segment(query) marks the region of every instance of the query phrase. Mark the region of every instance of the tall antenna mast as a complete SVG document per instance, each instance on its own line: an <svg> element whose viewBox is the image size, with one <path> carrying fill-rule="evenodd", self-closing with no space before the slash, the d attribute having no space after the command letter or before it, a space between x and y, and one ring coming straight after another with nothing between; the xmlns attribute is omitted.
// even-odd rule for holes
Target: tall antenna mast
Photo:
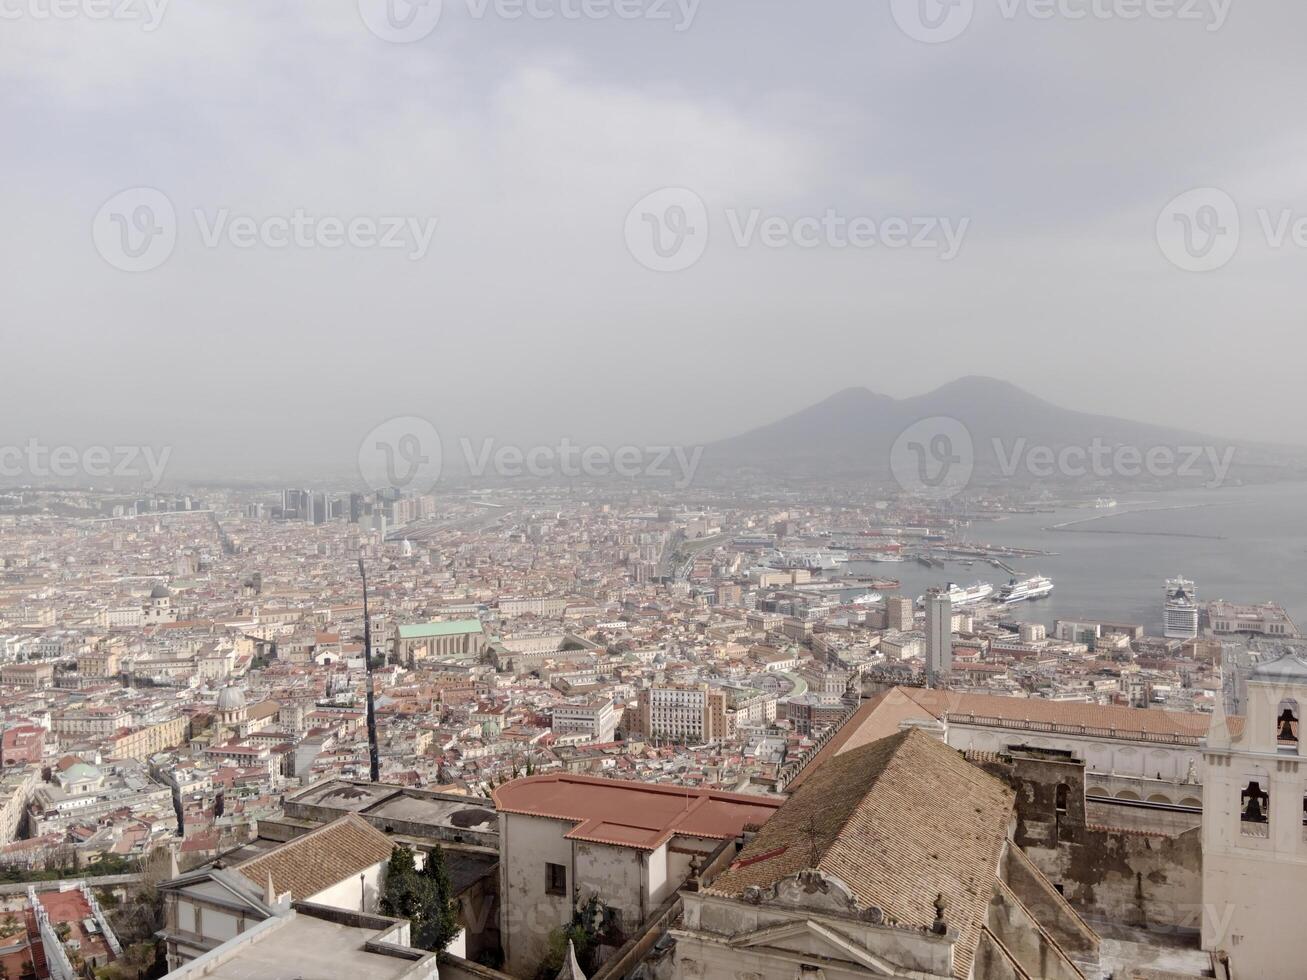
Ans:
<svg viewBox="0 0 1307 980"><path fill-rule="evenodd" d="M366 666L366 715L369 749L370 777L372 783L379 783L379 754L375 710L374 685L371 636L366 574L364 560L360 555L358 565L363 589L365 662Z"/></svg>

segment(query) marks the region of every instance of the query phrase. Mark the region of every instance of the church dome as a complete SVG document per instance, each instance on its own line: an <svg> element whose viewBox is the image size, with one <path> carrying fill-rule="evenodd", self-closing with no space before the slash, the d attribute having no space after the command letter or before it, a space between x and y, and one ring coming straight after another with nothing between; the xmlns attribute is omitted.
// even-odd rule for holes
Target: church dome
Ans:
<svg viewBox="0 0 1307 980"><path fill-rule="evenodd" d="M164 584L160 583L154 586L150 594L150 599L171 598L171 592Z"/></svg>
<svg viewBox="0 0 1307 980"><path fill-rule="evenodd" d="M230 712L242 710L246 707L245 697L241 689L235 686L227 686L220 692L217 701L217 711L222 712Z"/></svg>

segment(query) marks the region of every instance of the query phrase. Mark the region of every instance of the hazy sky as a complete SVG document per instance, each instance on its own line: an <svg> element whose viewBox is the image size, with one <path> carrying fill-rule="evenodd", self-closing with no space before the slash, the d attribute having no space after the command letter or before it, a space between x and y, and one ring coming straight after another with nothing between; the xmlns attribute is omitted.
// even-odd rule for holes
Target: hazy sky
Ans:
<svg viewBox="0 0 1307 980"><path fill-rule="evenodd" d="M966 374L994 374L1066 406L1230 435L1301 442L1307 233L1295 244L1292 221L1307 217L1303 92L1307 91L1307 8L1297 0L1148 0L1179 16L1129 18L1146 0L977 0L970 25L947 43L922 43L899 26L917 3L705 0L693 10L660 0L586 0L592 12L623 4L636 18L563 17L582 0L541 0L517 20L511 0L446 0L434 31L414 43L388 43L367 27L382 5L358 1L172 0L155 26L142 0L0 0L0 96L6 200L0 240L4 285L0 442L171 444L179 467L350 457L371 426L401 413L430 417L445 438L704 441L746 430L855 384L902 397ZM1215 271L1182 271L1158 244L1159 215L1178 194L1210 185L1233 197L1242 228L1237 252ZM841 220L863 218L888 237L893 217L966 229L950 259L937 248L845 247L807 222L815 247L738 244L752 218L821 219L829 211ZM707 209L707 250L689 269L659 273L640 264L642 211L628 248L628 213L645 196L666 187L691 188ZM163 193L176 211L176 244L157 269L129 273L106 259L104 233L131 232L96 214L121 191L143 187ZM404 218L412 248L274 246L296 211L315 219ZM229 223L240 216L262 226L250 248ZM52 2L71 3L68 20L44 17ZM98 4L139 19L97 19ZM418 232L438 222L422 257Z"/></svg>

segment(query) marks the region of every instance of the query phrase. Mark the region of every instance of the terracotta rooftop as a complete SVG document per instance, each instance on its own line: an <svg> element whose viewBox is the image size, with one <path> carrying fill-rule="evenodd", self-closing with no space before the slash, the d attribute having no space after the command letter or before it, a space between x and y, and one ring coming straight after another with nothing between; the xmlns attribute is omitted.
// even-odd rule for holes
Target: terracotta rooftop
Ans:
<svg viewBox="0 0 1307 980"><path fill-rule="evenodd" d="M736 859L705 891L738 898L750 885L765 888L779 880L813 867L844 882L854 892L861 908L876 907L898 925L929 928L935 919L935 898L942 893L947 903L946 920L959 934L954 958L956 977L968 976L995 882L1014 802L1014 791L935 738L910 729L836 756L817 769Z"/></svg>
<svg viewBox="0 0 1307 980"><path fill-rule="evenodd" d="M262 888L271 872L275 892L279 895L289 891L295 901L302 901L389 858L394 846L387 836L356 815L349 814L288 842L263 855L237 865L233 868Z"/></svg>
<svg viewBox="0 0 1307 980"><path fill-rule="evenodd" d="M650 850L656 849L675 835L727 840L738 836L747 825L762 825L781 807L781 799L554 773L517 780L494 789L492 795L499 812L545 817L574 823L566 838Z"/></svg>

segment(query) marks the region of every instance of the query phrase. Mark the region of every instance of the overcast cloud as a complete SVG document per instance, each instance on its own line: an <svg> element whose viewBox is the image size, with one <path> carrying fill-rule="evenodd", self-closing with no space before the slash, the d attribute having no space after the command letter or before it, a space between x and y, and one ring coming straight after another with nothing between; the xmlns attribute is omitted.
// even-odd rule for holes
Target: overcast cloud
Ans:
<svg viewBox="0 0 1307 980"><path fill-rule="evenodd" d="M389 44L367 29L356 0L273 5L266 0L172 0L154 25L146 0L0 0L0 84L6 212L0 235L4 287L0 442L171 444L178 473L349 462L365 432L395 414L430 417L446 439L706 442L768 422L853 384L904 397L970 373L1000 376L1064 406L1234 436L1303 443L1306 241L1294 243L1293 220L1307 217L1305 110L1307 10L1300 0L1176 0L1173 17L1125 19L1143 0L1066 0L1043 20L1044 0L977 0L971 25L947 44L916 41L897 25L889 0L823 3L705 0L692 12L669 2L670 19L504 18L475 0L445 0L440 24L422 41ZM646 195L665 187L690 188L707 207L707 250L683 271L651 272L627 246L627 213ZM1219 187L1239 208L1240 247L1219 270L1184 272L1158 244L1158 217L1173 198L1196 187ZM812 247L735 241L751 220L820 218L859 219L966 223L956 256L928 247L839 247L824 223ZM176 210L176 242L164 263L146 272L124 272L96 250L95 217L122 190L157 189ZM276 218L371 218L408 247L282 245ZM96 2L140 18L96 20ZM251 246L231 222L243 216L257 226ZM72 3L70 19L44 17L53 2ZM537 0L538 9L560 11L565 0Z"/></svg>

